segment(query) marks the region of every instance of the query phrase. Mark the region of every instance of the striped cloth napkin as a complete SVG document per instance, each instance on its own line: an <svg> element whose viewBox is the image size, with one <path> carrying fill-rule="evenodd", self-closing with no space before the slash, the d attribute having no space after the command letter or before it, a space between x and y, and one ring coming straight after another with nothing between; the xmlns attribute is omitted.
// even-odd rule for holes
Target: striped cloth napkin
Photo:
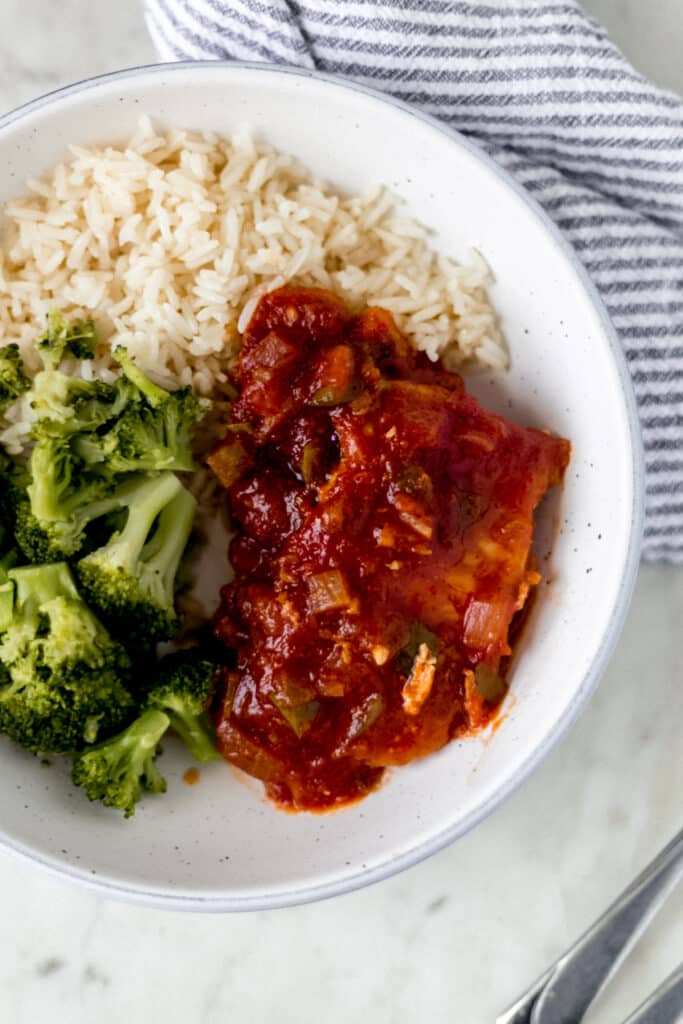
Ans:
<svg viewBox="0 0 683 1024"><path fill-rule="evenodd" d="M646 458L647 507L644 556L683 563L683 107L679 98L655 88L627 63L602 29L572 0L384 0L146 0L148 26L164 60L220 58L286 63L343 75L409 102L475 139L534 195L572 243L602 293L628 357L638 399Z"/></svg>

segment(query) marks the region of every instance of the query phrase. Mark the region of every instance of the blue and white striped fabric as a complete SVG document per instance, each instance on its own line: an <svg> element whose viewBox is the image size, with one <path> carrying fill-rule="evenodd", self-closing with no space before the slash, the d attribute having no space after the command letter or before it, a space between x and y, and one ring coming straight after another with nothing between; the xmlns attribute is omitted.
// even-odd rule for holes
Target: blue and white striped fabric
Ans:
<svg viewBox="0 0 683 1024"><path fill-rule="evenodd" d="M679 99L654 87L634 71L600 28L571 0L384 0L147 0L148 24L162 59L242 59L291 64L340 74L388 92L423 109L477 140L538 199L573 244L600 290L617 327L632 370L642 422L647 468L647 511L644 556L683 562L683 108Z"/></svg>

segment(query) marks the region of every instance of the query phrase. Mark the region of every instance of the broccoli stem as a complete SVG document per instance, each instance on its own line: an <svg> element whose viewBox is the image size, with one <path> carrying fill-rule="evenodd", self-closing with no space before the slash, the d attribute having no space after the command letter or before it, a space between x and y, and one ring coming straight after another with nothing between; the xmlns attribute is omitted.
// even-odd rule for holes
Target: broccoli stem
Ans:
<svg viewBox="0 0 683 1024"><path fill-rule="evenodd" d="M169 392L152 382L146 375L132 360L124 347L118 346L114 352L114 356L121 368L126 378L139 389L153 408L157 408L169 399Z"/></svg>
<svg viewBox="0 0 683 1024"><path fill-rule="evenodd" d="M14 603L14 586L11 581L7 580L4 582L0 583L0 634L8 629L11 624L13 619Z"/></svg>
<svg viewBox="0 0 683 1024"><path fill-rule="evenodd" d="M196 507L196 501L192 495L181 486L179 492L161 511L158 524L153 536L142 551L142 558L150 571L160 579L169 604L173 602L175 578L192 528Z"/></svg>
<svg viewBox="0 0 683 1024"><path fill-rule="evenodd" d="M128 513L125 523L106 543L81 559L76 569L81 586L92 604L98 608L115 633L144 641L168 639L177 633L178 619L174 607L174 578L192 526L196 502L171 471L159 475L138 477L118 490L119 509Z"/></svg>
<svg viewBox="0 0 683 1024"><path fill-rule="evenodd" d="M164 711L170 718L172 727L184 742L194 758L200 762L207 763L222 759L216 748L216 737L207 712L207 706L211 699L220 665L202 657L198 648L179 651L165 657L160 663L158 681L148 694L148 705Z"/></svg>
<svg viewBox="0 0 683 1024"><path fill-rule="evenodd" d="M9 570L17 563L17 550L13 547L0 556L0 633L4 632L10 625L12 621L14 608L14 585L9 576ZM10 538L6 537L5 527L0 522L0 552Z"/></svg>
<svg viewBox="0 0 683 1024"><path fill-rule="evenodd" d="M166 535L170 527L166 506L182 493L187 493L173 474L164 474L159 477L151 477L142 483L136 481L131 486L130 495L135 504L130 509L125 525L117 537L110 541L106 547L107 559L112 565L124 568L129 573L134 573L141 556L144 560L143 551L147 545L153 558L156 552L151 546L157 543L156 536L160 531L164 522ZM158 515L160 520L155 536L148 544L148 538ZM163 568L163 547L156 556L160 561ZM119 492L120 498L124 493L123 486ZM172 557L175 557L175 545L173 545ZM194 499L190 497L194 512ZM183 549L187 539L184 534Z"/></svg>
<svg viewBox="0 0 683 1024"><path fill-rule="evenodd" d="M37 613L42 606L58 597L65 597L80 602L81 600L66 562L56 564L31 566L10 570L8 575L15 585L15 603L18 611L28 613Z"/></svg>
<svg viewBox="0 0 683 1024"><path fill-rule="evenodd" d="M187 747L194 759L201 763L209 763L223 759L216 748L209 719L205 712L198 715L188 708L186 699L181 696L166 695L163 701L163 706L170 719L171 726Z"/></svg>
<svg viewBox="0 0 683 1024"><path fill-rule="evenodd" d="M147 709L122 733L104 743L111 749L118 745L120 757L127 756L135 767L141 770L140 774L149 775L147 768L149 758L156 754L158 744L169 727L170 721L168 716L163 712L156 709Z"/></svg>

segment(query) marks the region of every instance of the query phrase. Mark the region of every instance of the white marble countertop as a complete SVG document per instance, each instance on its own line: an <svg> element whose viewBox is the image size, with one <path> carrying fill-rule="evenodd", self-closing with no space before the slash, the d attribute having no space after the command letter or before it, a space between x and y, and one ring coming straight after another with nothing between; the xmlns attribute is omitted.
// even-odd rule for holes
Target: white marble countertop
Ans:
<svg viewBox="0 0 683 1024"><path fill-rule="evenodd" d="M376 887L323 904L251 915L206 917L146 910L107 901L0 853L0 1020L28 1024L46 1017L61 1024L112 1024L163 1020L168 1024L347 1022L363 1016L380 1024L420 1021L486 1024L561 951L682 825L683 760L680 743L681 685L683 678L683 570L644 565L627 625L617 653L586 715L528 783L478 829L430 861ZM105 4L84 0L2 0L0 7L0 112L70 80L154 59L137 0ZM681 0L592 0L586 5L606 23L631 60L664 85L683 92ZM618 1024L683 957L683 892L672 898L623 971L591 1013L590 1024Z"/></svg>

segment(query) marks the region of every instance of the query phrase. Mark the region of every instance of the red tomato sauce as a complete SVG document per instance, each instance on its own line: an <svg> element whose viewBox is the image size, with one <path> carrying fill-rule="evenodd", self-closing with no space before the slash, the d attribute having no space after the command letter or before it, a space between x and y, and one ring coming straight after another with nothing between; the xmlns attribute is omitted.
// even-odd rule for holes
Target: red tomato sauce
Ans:
<svg viewBox="0 0 683 1024"><path fill-rule="evenodd" d="M411 349L387 312L375 307L353 316L341 298L323 290L286 287L262 298L245 332L236 380L239 396L233 405L225 439L208 460L226 489L235 532L229 554L236 577L224 589L215 621L215 635L236 652L236 668L224 672L214 717L221 752L225 759L264 781L269 798L291 809L325 810L357 799L378 786L386 767L408 763L486 725L505 694L504 668L511 652L510 628L540 577L530 564L534 509L548 488L560 482L571 452L569 442L538 430L524 429L484 409L465 392L461 377Z"/></svg>

